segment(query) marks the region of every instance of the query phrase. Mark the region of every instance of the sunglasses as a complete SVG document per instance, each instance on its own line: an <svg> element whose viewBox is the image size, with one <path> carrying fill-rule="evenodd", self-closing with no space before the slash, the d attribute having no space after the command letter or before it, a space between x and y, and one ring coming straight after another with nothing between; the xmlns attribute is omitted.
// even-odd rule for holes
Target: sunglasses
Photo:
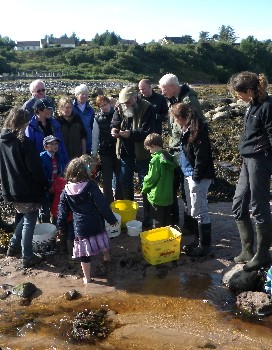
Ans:
<svg viewBox="0 0 272 350"><path fill-rule="evenodd" d="M45 89L38 89L40 90L36 90L36 94L37 93L45 92Z"/></svg>

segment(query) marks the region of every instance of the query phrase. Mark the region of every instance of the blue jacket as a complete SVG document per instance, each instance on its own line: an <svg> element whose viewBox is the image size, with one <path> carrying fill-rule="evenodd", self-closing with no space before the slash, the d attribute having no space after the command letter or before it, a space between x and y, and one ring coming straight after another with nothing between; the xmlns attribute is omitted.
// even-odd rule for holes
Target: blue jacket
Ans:
<svg viewBox="0 0 272 350"><path fill-rule="evenodd" d="M78 237L88 237L97 235L105 231L105 220L111 225L115 224L117 220L112 211L105 197L95 181L89 181L81 190L73 194L67 194L69 193L68 189L71 184L67 184L62 192L59 203L57 225L58 229L64 229L67 224L67 220L69 212L73 212L73 221L75 236Z"/></svg>
<svg viewBox="0 0 272 350"><path fill-rule="evenodd" d="M48 151L44 151L40 153L40 157L42 161L46 177L48 180L50 186L51 184L53 169L52 156ZM57 152L55 155L57 160L57 164L58 170L57 175L60 176L63 174L66 164L63 163L63 160Z"/></svg>
<svg viewBox="0 0 272 350"><path fill-rule="evenodd" d="M83 112L79 109L77 100L75 99L73 102L73 111L80 116L84 125L87 134L86 141L86 149L87 153L91 153L92 147L92 132L95 115L94 109L90 106L89 102L87 100L85 108Z"/></svg>
<svg viewBox="0 0 272 350"><path fill-rule="evenodd" d="M38 119L36 115L34 115L31 119L25 131L25 135L31 139L34 142L35 146L39 153L43 152L44 150L43 144L43 140L45 136L44 133L38 124ZM68 163L68 156L66 148L63 140L60 123L55 119L50 117L49 122L50 122L53 133L54 136L60 139L58 151L59 154L62 159L62 164L65 164L65 167Z"/></svg>

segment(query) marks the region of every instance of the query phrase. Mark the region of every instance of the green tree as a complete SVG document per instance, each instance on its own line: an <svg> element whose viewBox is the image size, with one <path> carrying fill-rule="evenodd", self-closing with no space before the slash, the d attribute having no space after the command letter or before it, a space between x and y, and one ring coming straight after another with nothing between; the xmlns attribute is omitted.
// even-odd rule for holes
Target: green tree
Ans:
<svg viewBox="0 0 272 350"><path fill-rule="evenodd" d="M210 40L209 33L210 32L205 31L201 31L199 34L199 41L201 41L205 42Z"/></svg>
<svg viewBox="0 0 272 350"><path fill-rule="evenodd" d="M236 37L234 29L231 26L227 25L229 26L221 25L223 26L219 27L218 40L219 41L230 43L234 43L237 39L239 37Z"/></svg>

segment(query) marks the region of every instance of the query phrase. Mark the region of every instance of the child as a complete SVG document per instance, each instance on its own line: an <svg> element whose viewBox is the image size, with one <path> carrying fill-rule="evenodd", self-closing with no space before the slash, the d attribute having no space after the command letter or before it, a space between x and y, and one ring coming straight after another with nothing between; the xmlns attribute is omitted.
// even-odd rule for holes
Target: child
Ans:
<svg viewBox="0 0 272 350"><path fill-rule="evenodd" d="M163 149L163 142L162 138L159 134L153 133L147 136L144 142L144 147L151 152L151 158L148 174L144 178L142 192L147 194L147 198L154 210L155 226L160 227L166 226L171 224L171 208L173 201L173 194L174 172L178 165L176 158Z"/></svg>
<svg viewBox="0 0 272 350"><path fill-rule="evenodd" d="M208 124L202 120L196 110L190 104L182 103L176 103L171 109L171 115L177 124L181 126L182 131L181 150L181 165L182 171L185 177L184 186L189 213L195 219L194 240L192 243L183 247L186 254L192 257L206 256L211 255L211 222L208 209L208 202L207 197L209 187L215 176L215 171L213 162L211 146L209 138Z"/></svg>
<svg viewBox="0 0 272 350"><path fill-rule="evenodd" d="M84 276L83 280L84 284L90 283L91 256L96 255L100 252L103 252L105 266L109 263L110 259L109 250L109 239L105 229L105 220L114 227L118 222L104 196L97 184L92 178L92 173L95 163L90 156L84 155L79 158L75 158L69 163L65 173L65 178L67 183L61 195L59 206L59 210L57 223L58 231L58 235L57 239L61 237L65 228L69 212L72 211L73 215L73 223L75 236L73 254L74 258L80 258L82 270Z"/></svg>
<svg viewBox="0 0 272 350"><path fill-rule="evenodd" d="M64 231L64 235L61 238L59 242L59 250L60 254L65 253L68 249L69 261L71 263L77 262L72 258L73 252L74 238L75 238L74 234L72 218L72 213L70 212L68 216L66 226ZM54 198L51 205L52 222L55 226L57 224L58 208L59 203L61 194L66 184L66 181L64 177L59 177L54 180L52 187L52 191L54 194Z"/></svg>
<svg viewBox="0 0 272 350"><path fill-rule="evenodd" d="M49 186L49 191L47 194L47 201L43 205L39 213L39 218L40 222L45 223L50 222L50 205L53 199L52 186L53 182L57 177L62 175L63 171L64 171L65 165L62 160L63 158L59 156L58 151L58 147L60 140L56 137L52 135L44 137L43 144L45 151L40 153L40 157L42 161L46 177L47 177Z"/></svg>

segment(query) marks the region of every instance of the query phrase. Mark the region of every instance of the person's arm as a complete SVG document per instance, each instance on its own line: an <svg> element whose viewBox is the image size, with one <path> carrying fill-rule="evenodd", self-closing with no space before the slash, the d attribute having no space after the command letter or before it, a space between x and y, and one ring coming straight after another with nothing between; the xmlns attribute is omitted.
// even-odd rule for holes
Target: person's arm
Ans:
<svg viewBox="0 0 272 350"><path fill-rule="evenodd" d="M151 189L153 189L157 183L159 179L160 174L159 165L159 160L155 161L152 159L149 165L149 169L148 173L144 178L142 190L142 192L147 193L149 193Z"/></svg>
<svg viewBox="0 0 272 350"><path fill-rule="evenodd" d="M97 157L99 143L99 139L100 131L99 126L96 119L94 119L92 134L92 155L95 157Z"/></svg>

